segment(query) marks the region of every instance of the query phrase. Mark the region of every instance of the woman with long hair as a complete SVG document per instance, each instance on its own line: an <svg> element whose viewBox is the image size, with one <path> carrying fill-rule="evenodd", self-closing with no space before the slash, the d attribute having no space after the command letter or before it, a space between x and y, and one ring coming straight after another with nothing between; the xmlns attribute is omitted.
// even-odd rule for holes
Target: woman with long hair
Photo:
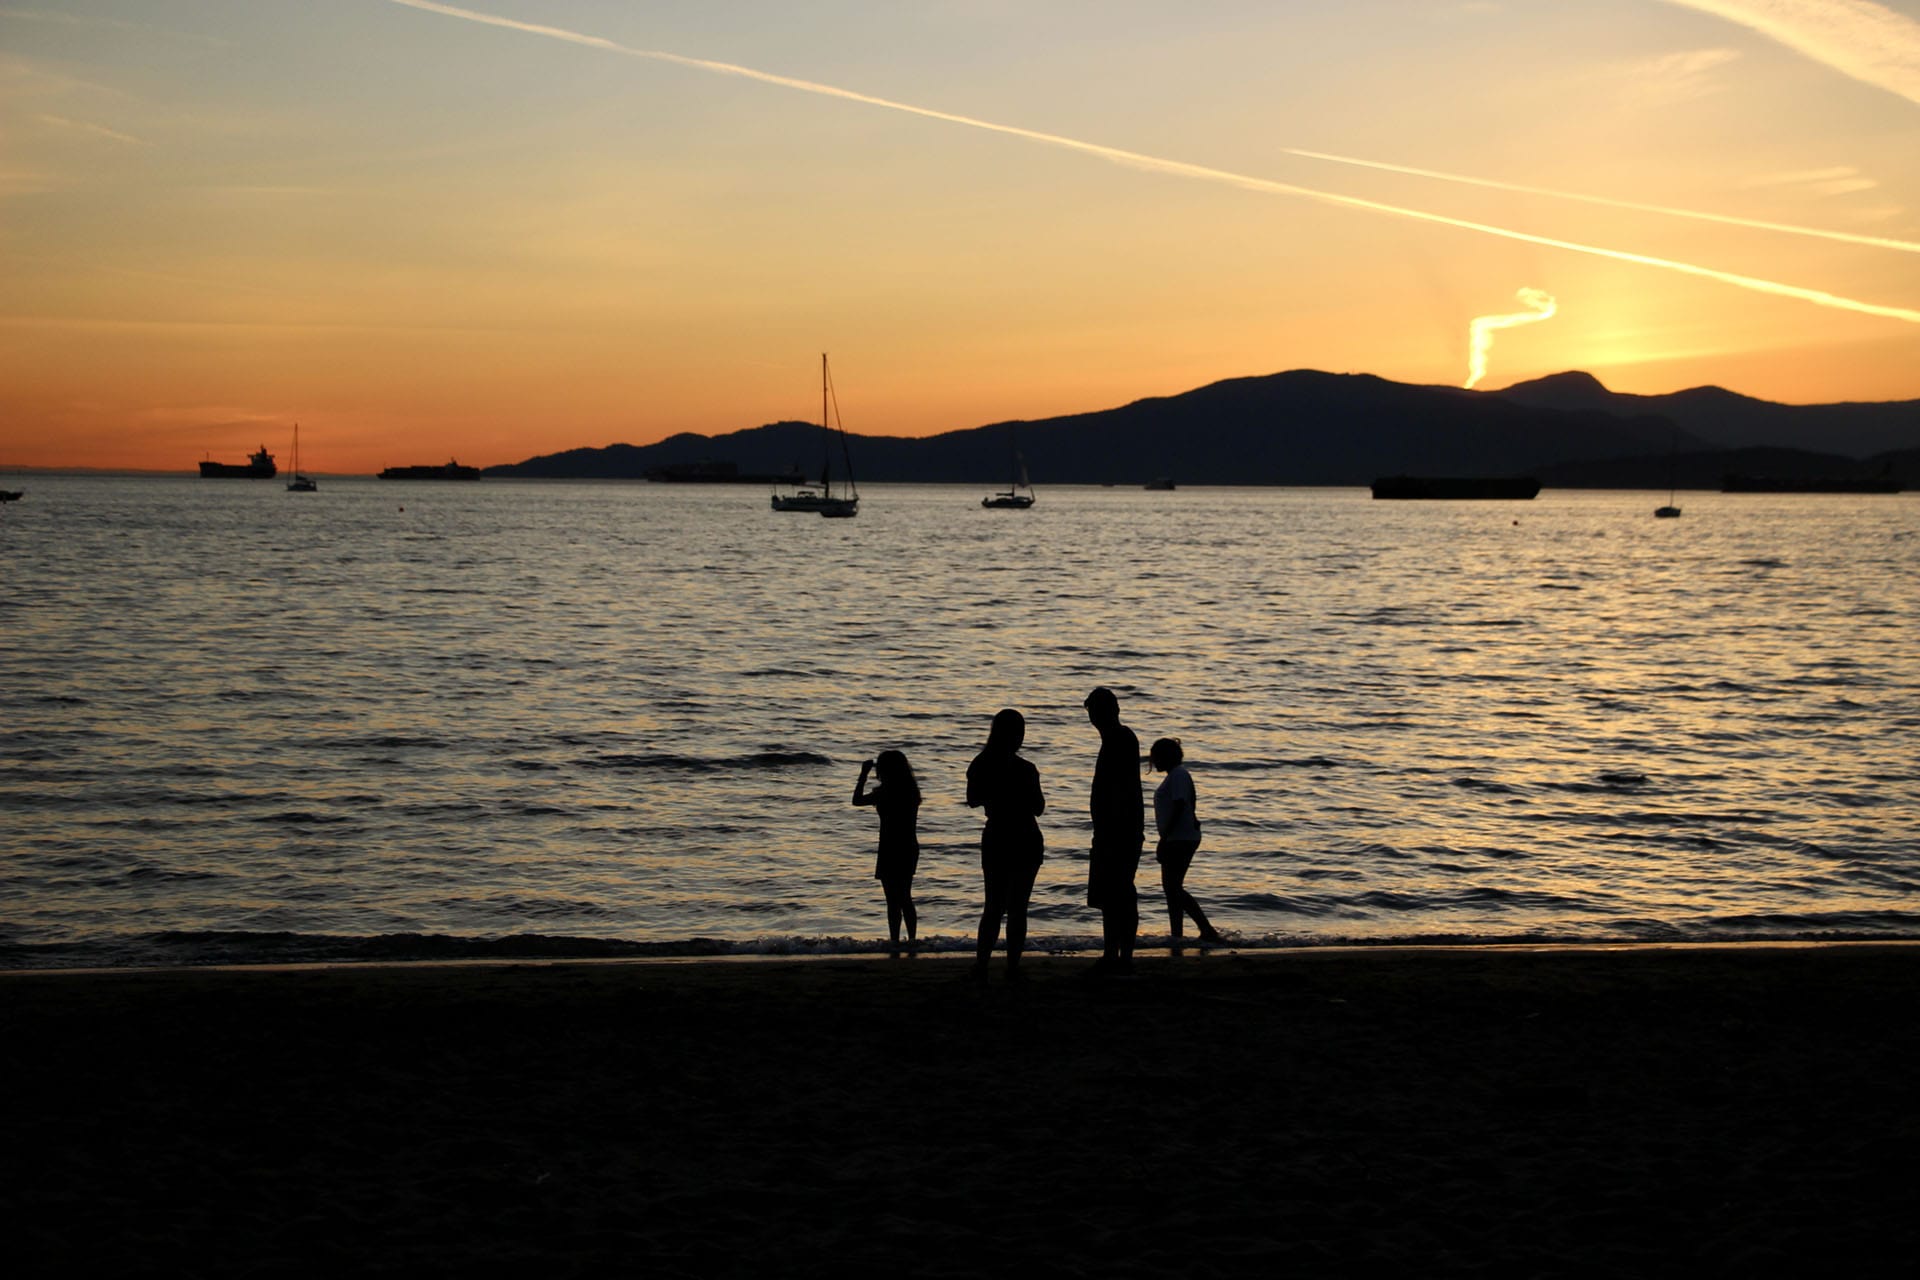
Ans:
<svg viewBox="0 0 1920 1280"><path fill-rule="evenodd" d="M966 804L973 808L984 808L986 820L981 837L981 864L984 882L984 904L977 937L976 963L970 976L984 981L1003 918L1006 924L1007 974L1010 981L1022 977L1019 966L1026 936L1026 915L1034 881L1044 856L1044 841L1036 819L1046 809L1036 767L1018 754L1024 741L1025 721L1020 712L1009 708L995 714L986 744L967 769Z"/></svg>

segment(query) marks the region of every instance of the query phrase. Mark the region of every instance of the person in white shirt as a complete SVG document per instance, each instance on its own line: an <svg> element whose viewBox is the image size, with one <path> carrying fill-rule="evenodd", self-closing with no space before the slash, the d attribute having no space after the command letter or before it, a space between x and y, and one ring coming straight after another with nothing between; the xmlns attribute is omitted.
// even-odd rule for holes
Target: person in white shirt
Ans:
<svg viewBox="0 0 1920 1280"><path fill-rule="evenodd" d="M1218 944L1225 940L1211 925L1198 903L1184 888L1185 878L1202 836L1196 812L1196 794L1191 775L1183 763L1184 753L1179 739L1161 738L1154 742L1149 753L1150 766L1167 774L1154 793L1154 810L1159 839L1156 853L1171 921L1171 945L1181 945L1185 917L1190 915L1198 928L1201 943Z"/></svg>

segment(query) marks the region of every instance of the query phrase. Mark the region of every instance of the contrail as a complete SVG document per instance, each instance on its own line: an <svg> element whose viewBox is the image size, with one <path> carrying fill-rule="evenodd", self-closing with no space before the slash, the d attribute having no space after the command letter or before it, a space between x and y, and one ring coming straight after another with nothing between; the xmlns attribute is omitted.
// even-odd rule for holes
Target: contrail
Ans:
<svg viewBox="0 0 1920 1280"><path fill-rule="evenodd" d="M1557 313L1557 303L1553 296L1537 289L1522 288L1515 294L1519 300L1531 309L1525 312L1476 317L1471 323L1469 365L1469 375L1463 386L1470 390L1485 376L1487 360L1497 330L1544 321Z"/></svg>
<svg viewBox="0 0 1920 1280"><path fill-rule="evenodd" d="M1282 148L1285 154L1449 182L1580 202L1774 232L1822 238L1846 243L1920 254L1920 242L1872 236L1793 224L1786 224L1572 192L1294 148Z"/></svg>
<svg viewBox="0 0 1920 1280"><path fill-rule="evenodd" d="M1756 292L1808 302L1825 307L1920 324L1920 310L1870 303L1826 292L1627 251L1579 243L1159 157L892 100L833 86L726 63L628 46L600 37L497 16L429 0L390 0L394 4L615 53L745 79L1023 139L1104 159L1125 167L1212 182L1268 194L1293 196L1325 203L1476 232L1481 234L1694 276Z"/></svg>

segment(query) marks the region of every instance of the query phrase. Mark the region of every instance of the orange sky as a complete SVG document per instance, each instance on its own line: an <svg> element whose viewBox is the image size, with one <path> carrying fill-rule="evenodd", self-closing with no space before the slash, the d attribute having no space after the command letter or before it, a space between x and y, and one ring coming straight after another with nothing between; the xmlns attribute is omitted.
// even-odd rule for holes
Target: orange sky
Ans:
<svg viewBox="0 0 1920 1280"><path fill-rule="evenodd" d="M1424 3L1366 0L1302 14L1247 0L1183 10L1132 0L1099 7L737 3L711 13L547 0L462 9L427 3L265 6L233 0L37 2L0 11L0 465L186 469L206 454L236 462L260 442L286 459L296 420L307 469L338 474L454 457L483 466L561 449L817 416L817 353L831 351L847 428L863 434L917 434L1110 406L1230 377L1309 367L1460 386L1474 317L1522 311L1521 288L1553 297L1552 317L1495 333L1483 387L1580 367L1621 391L1660 392L1708 382L1787 402L1920 398L1920 28L1914 3Z"/></svg>

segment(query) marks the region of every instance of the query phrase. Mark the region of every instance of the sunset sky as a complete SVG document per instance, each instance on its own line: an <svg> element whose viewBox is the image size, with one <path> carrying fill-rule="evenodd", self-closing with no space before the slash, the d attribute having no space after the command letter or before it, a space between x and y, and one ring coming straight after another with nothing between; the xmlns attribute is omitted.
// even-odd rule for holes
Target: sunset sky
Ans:
<svg viewBox="0 0 1920 1280"><path fill-rule="evenodd" d="M1454 386L1468 381L1476 317L1552 315L1490 332L1483 388L1577 367L1621 391L1662 392L1707 383L1790 402L1920 398L1920 0L1347 0L1343 3L1103 0L785 0L472 0L0 0L0 465L181 469L267 444L283 463L296 420L308 470L339 473L457 457L482 466L568 448L817 417L819 352L831 351L846 427L861 434L919 434L1112 406L1232 377L1306 367Z"/></svg>

